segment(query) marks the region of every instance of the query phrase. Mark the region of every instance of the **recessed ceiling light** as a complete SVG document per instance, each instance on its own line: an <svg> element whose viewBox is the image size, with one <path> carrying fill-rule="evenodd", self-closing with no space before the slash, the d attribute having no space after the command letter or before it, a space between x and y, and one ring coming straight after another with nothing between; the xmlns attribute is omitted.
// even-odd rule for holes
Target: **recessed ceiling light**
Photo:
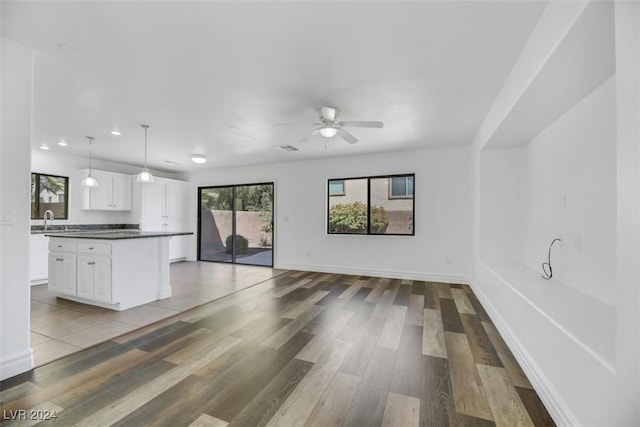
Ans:
<svg viewBox="0 0 640 427"><path fill-rule="evenodd" d="M204 154L192 154L191 159L194 163L198 164L202 164L206 162L207 160L207 156Z"/></svg>
<svg viewBox="0 0 640 427"><path fill-rule="evenodd" d="M60 146L64 146L63 147L68 145L68 144L64 139L60 139L57 144Z"/></svg>
<svg viewBox="0 0 640 427"><path fill-rule="evenodd" d="M40 147L40 149L44 150L48 150L51 148L45 143L43 143Z"/></svg>
<svg viewBox="0 0 640 427"><path fill-rule="evenodd" d="M115 136L120 136L121 134L121 132L117 129L113 129L112 131L111 129L111 134Z"/></svg>

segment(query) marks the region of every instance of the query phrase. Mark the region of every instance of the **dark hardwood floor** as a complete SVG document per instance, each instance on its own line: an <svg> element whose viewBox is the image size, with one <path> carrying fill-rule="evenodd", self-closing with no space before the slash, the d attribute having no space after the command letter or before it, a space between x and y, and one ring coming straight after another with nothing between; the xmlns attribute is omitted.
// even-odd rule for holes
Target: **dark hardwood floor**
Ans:
<svg viewBox="0 0 640 427"><path fill-rule="evenodd" d="M121 426L159 425L174 426L339 426L554 425L534 390L469 287L461 285L304 272L289 272L247 289L55 361L0 383L2 425Z"/></svg>

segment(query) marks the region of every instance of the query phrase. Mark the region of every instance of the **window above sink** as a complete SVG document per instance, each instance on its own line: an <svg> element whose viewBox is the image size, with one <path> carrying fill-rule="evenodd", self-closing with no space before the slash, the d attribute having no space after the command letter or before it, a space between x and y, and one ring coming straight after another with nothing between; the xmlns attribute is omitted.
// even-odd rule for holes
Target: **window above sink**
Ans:
<svg viewBox="0 0 640 427"><path fill-rule="evenodd" d="M68 191L69 179L68 177L37 173L31 173L31 205L30 210L31 214L30 219L43 219L45 211L52 210L55 219L68 219Z"/></svg>

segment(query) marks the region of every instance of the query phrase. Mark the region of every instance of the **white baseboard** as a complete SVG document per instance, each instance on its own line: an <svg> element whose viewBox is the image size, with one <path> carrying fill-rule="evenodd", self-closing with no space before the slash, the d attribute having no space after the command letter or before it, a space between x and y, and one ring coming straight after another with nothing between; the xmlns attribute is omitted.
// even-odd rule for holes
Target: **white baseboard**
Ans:
<svg viewBox="0 0 640 427"><path fill-rule="evenodd" d="M6 359L0 361L0 380L4 380L24 372L28 371L33 368L34 364L33 352L31 348L8 355Z"/></svg>
<svg viewBox="0 0 640 427"><path fill-rule="evenodd" d="M380 277L395 279L399 279L416 280L447 283L454 284L469 284L469 276L441 274L434 274L404 271L363 269L338 266L290 264L282 263L276 265L274 268L283 269L341 274Z"/></svg>
<svg viewBox="0 0 640 427"><path fill-rule="evenodd" d="M551 416L557 425L572 425L576 426L580 424L575 416L561 397L551 382L528 352L522 343L513 332L506 321L501 317L495 307L480 289L472 282L470 285L474 293L489 316L505 342L511 351L525 373Z"/></svg>

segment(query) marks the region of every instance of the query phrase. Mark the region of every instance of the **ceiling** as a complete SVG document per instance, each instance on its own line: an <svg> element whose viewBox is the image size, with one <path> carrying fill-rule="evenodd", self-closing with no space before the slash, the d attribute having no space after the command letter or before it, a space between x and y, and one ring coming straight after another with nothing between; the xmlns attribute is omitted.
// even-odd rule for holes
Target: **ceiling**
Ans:
<svg viewBox="0 0 640 427"><path fill-rule="evenodd" d="M94 157L137 166L144 162L144 133L139 124L149 123L149 167L178 172L202 169L452 145L468 144L480 125L546 5L543 1L412 1L228 2L216 1L54 2L2 1L2 35L35 49L33 149L46 142L55 151L78 155L88 155L87 135L95 136ZM349 129L361 141L353 146L337 138L325 139L318 135L302 145L297 143L318 120L317 109L323 105L340 107L342 120L382 120L384 129ZM190 162L190 152L204 149L210 162L200 166ZM296 145L300 151L290 153L274 146ZM109 133L115 126L123 134L117 138ZM61 137L70 144L66 147L56 146Z"/></svg>

